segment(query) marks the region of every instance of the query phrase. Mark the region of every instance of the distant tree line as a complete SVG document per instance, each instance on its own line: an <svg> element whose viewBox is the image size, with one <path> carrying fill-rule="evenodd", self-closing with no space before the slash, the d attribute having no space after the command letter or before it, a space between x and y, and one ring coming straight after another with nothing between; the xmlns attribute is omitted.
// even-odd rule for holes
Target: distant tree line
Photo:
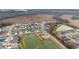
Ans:
<svg viewBox="0 0 79 59"><path fill-rule="evenodd" d="M69 21L65 19L60 18L60 16L54 16L53 18L60 23L69 23Z"/></svg>
<svg viewBox="0 0 79 59"><path fill-rule="evenodd" d="M13 23L9 23L3 22L1 24L0 22L0 27L3 27L11 25Z"/></svg>
<svg viewBox="0 0 79 59"><path fill-rule="evenodd" d="M79 16L74 16L73 15L72 20L77 20L75 19L79 20Z"/></svg>

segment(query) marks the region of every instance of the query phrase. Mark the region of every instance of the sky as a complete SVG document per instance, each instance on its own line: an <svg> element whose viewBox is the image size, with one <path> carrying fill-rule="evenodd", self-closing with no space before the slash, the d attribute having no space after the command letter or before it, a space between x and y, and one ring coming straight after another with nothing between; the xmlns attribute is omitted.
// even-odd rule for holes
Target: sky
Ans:
<svg viewBox="0 0 79 59"><path fill-rule="evenodd" d="M23 8L30 9L34 9L32 8L36 9L34 8L41 9L41 8L44 9L49 9L47 8L52 9L61 9L59 8L63 9L61 8L68 9L66 8L71 9L78 8L79 10L79 5L78 7L79 3L79 0L0 0L0 8L5 9L3 8L14 9L19 9L17 8L22 9L20 8L25 9Z"/></svg>

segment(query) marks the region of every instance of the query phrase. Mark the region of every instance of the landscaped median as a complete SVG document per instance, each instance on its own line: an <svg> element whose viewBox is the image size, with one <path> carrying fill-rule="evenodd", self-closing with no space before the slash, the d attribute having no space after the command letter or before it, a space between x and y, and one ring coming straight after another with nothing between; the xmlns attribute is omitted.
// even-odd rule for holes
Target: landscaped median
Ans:
<svg viewBox="0 0 79 59"><path fill-rule="evenodd" d="M20 43L20 47L23 49L54 49L59 48L54 42L49 39L47 39L47 40L42 38L38 33L31 33L27 34L21 37Z"/></svg>

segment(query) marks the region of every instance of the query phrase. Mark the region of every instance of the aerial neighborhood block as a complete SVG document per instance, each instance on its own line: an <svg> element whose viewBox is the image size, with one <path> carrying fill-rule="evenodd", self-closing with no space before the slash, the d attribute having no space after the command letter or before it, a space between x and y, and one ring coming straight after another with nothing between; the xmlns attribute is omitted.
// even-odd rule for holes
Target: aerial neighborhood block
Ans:
<svg viewBox="0 0 79 59"><path fill-rule="evenodd" d="M79 10L77 9L65 9L67 10L63 9L0 9L0 49L78 49L79 47Z"/></svg>

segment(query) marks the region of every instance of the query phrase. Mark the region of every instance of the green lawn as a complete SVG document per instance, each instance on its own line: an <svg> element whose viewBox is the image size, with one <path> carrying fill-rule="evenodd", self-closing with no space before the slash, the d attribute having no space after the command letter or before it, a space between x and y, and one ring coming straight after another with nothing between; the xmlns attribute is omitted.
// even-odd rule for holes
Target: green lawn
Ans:
<svg viewBox="0 0 79 59"><path fill-rule="evenodd" d="M57 45L54 45L56 44L49 39L50 40L43 40L45 39L42 40L39 38L40 37L34 34L28 34L24 36L22 40L23 44L23 48L33 49L37 48L38 49L54 49L58 48Z"/></svg>

